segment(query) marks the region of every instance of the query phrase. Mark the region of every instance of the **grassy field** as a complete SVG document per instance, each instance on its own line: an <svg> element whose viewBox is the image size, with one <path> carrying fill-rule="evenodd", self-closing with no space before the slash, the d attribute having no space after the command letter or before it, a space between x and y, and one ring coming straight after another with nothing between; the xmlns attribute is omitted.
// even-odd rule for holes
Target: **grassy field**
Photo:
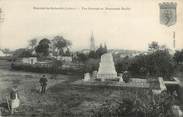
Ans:
<svg viewBox="0 0 183 117"><path fill-rule="evenodd" d="M110 99L120 98L121 96L120 91L107 88L92 87L82 86L76 86L71 84L72 82L82 78L82 76L72 76L60 75L54 76L47 74L47 76L49 80L48 85L48 89L46 93L47 94L41 95L39 92L40 87L38 82L40 77L41 77L41 74L18 72L0 69L0 100L1 104L6 102L6 98L5 97L9 95L9 92L12 86L17 85L20 95L21 105L17 113L12 116L19 117L62 117L67 116L69 117L78 115L78 117L86 117L90 115L91 115L93 109L98 108L105 100ZM9 117L8 114L7 117Z"/></svg>
<svg viewBox="0 0 183 117"><path fill-rule="evenodd" d="M21 105L19 111L20 113L25 114L28 112L31 112L30 109L34 109L32 111L39 109L37 107L41 108L41 106L47 105L51 103L51 99L54 99L51 97L49 97L53 94L50 94L49 88L55 86L53 85L59 84L65 81L67 80L65 79L70 79L69 76L60 75L55 77L56 76L47 75L48 79L49 79L48 90L47 94L45 95L40 95L39 91L40 89L39 83L39 79L41 76L41 74L36 74L20 72L17 72L5 70L0 69L0 99L1 103L7 102L6 101L6 96L10 97L9 96L9 92L12 86L13 87L14 85L18 86L19 93L20 95ZM24 116L26 115L21 115Z"/></svg>
<svg viewBox="0 0 183 117"><path fill-rule="evenodd" d="M92 115L93 111L100 107L106 100L114 99L119 100L123 98L129 98L129 95L125 95L130 92L127 90L112 89L107 87L100 87L78 86L73 84L74 81L82 79L83 76L75 75L54 75L46 74L48 79L48 88L46 94L42 95L40 93L40 89L39 80L42 75L43 74L18 71L14 71L10 70L8 66L6 66L10 64L6 62L0 64L0 105L6 102L6 97L9 97L9 93L12 87L16 85L19 91L21 104L17 112L13 115L9 115L9 112L1 106L0 107L3 111L3 115L5 115L8 117L71 117L75 116L82 117L87 117ZM142 97L145 98L147 97Z"/></svg>
<svg viewBox="0 0 183 117"><path fill-rule="evenodd" d="M41 96L40 91L39 80L42 74L26 72L16 71L12 71L7 67L8 63L0 64L0 104L6 103L6 96L9 97L9 93L11 88L15 85L17 85L19 91L21 104L17 112L13 115L9 115L8 111L2 113L9 117L91 117L94 110L99 110L100 106L106 102L106 100L112 100L112 104L114 104L114 100L119 101L123 98L134 99L130 96L136 96L134 90L120 89L114 89L106 87L102 87L84 86L73 85L74 81L82 79L83 76L75 75L54 75L46 74L48 79L48 88L46 94L42 95ZM148 101L148 95L144 95L140 97L144 102ZM114 106L110 108L115 108L115 105Z"/></svg>

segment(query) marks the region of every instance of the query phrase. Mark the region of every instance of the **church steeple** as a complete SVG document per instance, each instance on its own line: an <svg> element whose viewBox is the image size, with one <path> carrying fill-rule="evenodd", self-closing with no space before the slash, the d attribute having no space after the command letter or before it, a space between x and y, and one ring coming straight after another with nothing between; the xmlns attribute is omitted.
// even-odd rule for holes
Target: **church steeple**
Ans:
<svg viewBox="0 0 183 117"><path fill-rule="evenodd" d="M95 51L95 42L93 34L93 32L91 33L90 44L90 51Z"/></svg>

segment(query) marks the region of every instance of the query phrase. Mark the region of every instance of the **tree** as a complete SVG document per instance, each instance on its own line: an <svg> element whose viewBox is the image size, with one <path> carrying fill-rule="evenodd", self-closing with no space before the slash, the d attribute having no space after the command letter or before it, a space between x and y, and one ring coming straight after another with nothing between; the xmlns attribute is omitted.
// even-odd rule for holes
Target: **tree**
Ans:
<svg viewBox="0 0 183 117"><path fill-rule="evenodd" d="M50 43L50 42L47 38L43 38L45 39L40 40L39 45L49 45Z"/></svg>
<svg viewBox="0 0 183 117"><path fill-rule="evenodd" d="M30 40L29 41L29 46L32 48L30 49L34 49L36 47L37 43L37 39L32 39Z"/></svg>
<svg viewBox="0 0 183 117"><path fill-rule="evenodd" d="M88 56L83 53L77 53L78 59L79 61L84 63L88 58Z"/></svg>
<svg viewBox="0 0 183 117"><path fill-rule="evenodd" d="M14 57L17 58L27 57L31 57L32 55L31 50L23 48L22 48L15 50L13 54Z"/></svg>
<svg viewBox="0 0 183 117"><path fill-rule="evenodd" d="M62 55L64 54L64 50L65 48L68 49L70 45L71 47L72 43L68 40L61 36L57 36L53 38L55 39L51 40L53 41L53 45L54 47L52 48L56 49L56 47L59 51L59 54Z"/></svg>
<svg viewBox="0 0 183 117"><path fill-rule="evenodd" d="M102 55L105 53L107 53L107 46L105 44L104 48L101 43L100 46L96 51L96 55L99 59L101 56Z"/></svg>
<svg viewBox="0 0 183 117"><path fill-rule="evenodd" d="M85 72L92 72L98 70L100 60L98 59L89 58L89 60L88 58L86 62L85 60L85 68L84 66Z"/></svg>
<svg viewBox="0 0 183 117"><path fill-rule="evenodd" d="M174 73L174 66L173 64L171 55L170 55L168 50L159 50L157 51L156 51L147 55L141 55L137 56L133 59L132 63L129 68L128 70L132 73L134 74L138 74L140 76L147 76L145 75L150 74L152 76L157 77L161 76L167 79L169 79Z"/></svg>
<svg viewBox="0 0 183 117"><path fill-rule="evenodd" d="M173 57L173 58L176 63L177 64L181 64L179 63L183 62L183 49L180 51L176 51Z"/></svg>
<svg viewBox="0 0 183 117"><path fill-rule="evenodd" d="M45 38L41 40L38 45L35 49L36 53L40 56L48 56L49 54L49 47L50 41L47 39Z"/></svg>
<svg viewBox="0 0 183 117"><path fill-rule="evenodd" d="M130 58L127 56L123 58L119 58L115 59L115 66L116 70L118 73L122 73L123 71L127 71L131 63L131 58Z"/></svg>
<svg viewBox="0 0 183 117"><path fill-rule="evenodd" d="M168 50L161 50L157 51L154 53L150 55L149 56L148 62L152 65L148 67L152 68L154 68L150 70L153 70L149 72L152 73L153 73L157 75L157 76L161 76L168 79L174 74L174 68L172 59L171 55L170 55Z"/></svg>
<svg viewBox="0 0 183 117"><path fill-rule="evenodd" d="M107 46L108 45L104 44L104 49L107 53Z"/></svg>
<svg viewBox="0 0 183 117"><path fill-rule="evenodd" d="M148 50L153 52L156 51L160 49L160 47L158 43L159 42L152 41L154 42L150 43L148 48L150 49Z"/></svg>
<svg viewBox="0 0 183 117"><path fill-rule="evenodd" d="M90 51L88 56L90 57L88 58L97 58L96 52L94 51Z"/></svg>
<svg viewBox="0 0 183 117"><path fill-rule="evenodd" d="M119 99L118 97L110 99L106 99L98 108L93 110L93 114L92 117L135 117L173 117L172 110L171 108L174 103L172 96L165 92L160 93L162 94L155 95L150 91L145 91L139 90L132 88L133 91L130 90L129 89L127 93L121 92L121 96Z"/></svg>
<svg viewBox="0 0 183 117"><path fill-rule="evenodd" d="M7 48L6 48L1 51L5 52L3 53L7 55L6 56L10 53L10 50Z"/></svg>
<svg viewBox="0 0 183 117"><path fill-rule="evenodd" d="M71 53L68 47L65 53L65 56L71 56Z"/></svg>

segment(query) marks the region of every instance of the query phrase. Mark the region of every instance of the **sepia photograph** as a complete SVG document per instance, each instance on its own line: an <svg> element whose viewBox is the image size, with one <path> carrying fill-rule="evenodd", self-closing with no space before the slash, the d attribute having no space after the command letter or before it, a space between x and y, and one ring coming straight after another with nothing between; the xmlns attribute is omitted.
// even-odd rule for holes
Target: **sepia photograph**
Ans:
<svg viewBox="0 0 183 117"><path fill-rule="evenodd" d="M75 0L0 0L0 117L183 117L183 0Z"/></svg>

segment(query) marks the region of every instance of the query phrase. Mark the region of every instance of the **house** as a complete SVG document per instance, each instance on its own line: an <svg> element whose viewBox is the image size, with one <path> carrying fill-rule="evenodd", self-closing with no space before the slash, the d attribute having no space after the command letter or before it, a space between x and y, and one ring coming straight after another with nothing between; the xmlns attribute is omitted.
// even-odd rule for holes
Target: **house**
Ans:
<svg viewBox="0 0 183 117"><path fill-rule="evenodd" d="M37 57L25 57L27 58L23 58L22 61L24 64L36 64L37 62Z"/></svg>
<svg viewBox="0 0 183 117"><path fill-rule="evenodd" d="M59 56L58 55L57 60L60 60L66 62L72 62L72 57L70 56Z"/></svg>
<svg viewBox="0 0 183 117"><path fill-rule="evenodd" d="M0 50L0 57L6 56L3 51Z"/></svg>
<svg viewBox="0 0 183 117"><path fill-rule="evenodd" d="M91 50L89 49L84 49L80 51L81 53L85 54L89 54Z"/></svg>

